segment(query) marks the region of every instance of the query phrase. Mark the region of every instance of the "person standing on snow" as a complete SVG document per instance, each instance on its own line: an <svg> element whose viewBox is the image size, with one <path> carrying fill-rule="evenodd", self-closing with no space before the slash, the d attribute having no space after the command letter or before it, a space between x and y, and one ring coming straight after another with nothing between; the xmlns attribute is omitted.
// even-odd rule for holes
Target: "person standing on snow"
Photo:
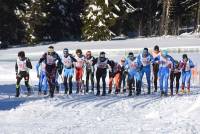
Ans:
<svg viewBox="0 0 200 134"><path fill-rule="evenodd" d="M74 65L73 63L78 61L71 55L71 53L70 55L68 50L66 47L63 51L63 55L62 60L64 68L63 71L64 80L65 94L67 94L69 90L69 94L72 94L72 79L74 75Z"/></svg>
<svg viewBox="0 0 200 134"><path fill-rule="evenodd" d="M154 83L154 92L157 92L157 82L158 78L159 64L157 63L153 63L153 69L154 81L153 79ZM160 57L161 53L159 49L159 46L155 45L157 46L154 46L154 49L152 53L153 58L156 59L159 55Z"/></svg>
<svg viewBox="0 0 200 134"><path fill-rule="evenodd" d="M112 61L111 60L112 63L110 67L109 74L109 89L108 93L111 94L112 90L113 80L114 78L114 81L116 89L115 90L115 94L118 94L120 91L120 86L121 72L121 67L119 63Z"/></svg>
<svg viewBox="0 0 200 134"><path fill-rule="evenodd" d="M106 94L106 80L105 80L106 78L108 65L111 65L111 63L109 59L105 57L105 52L100 52L99 57L94 59L93 65L95 65L96 63L97 69L96 73L97 87L97 91L96 95L99 96L100 94L100 79L102 78L103 87L103 91L102 96L105 96Z"/></svg>
<svg viewBox="0 0 200 134"><path fill-rule="evenodd" d="M86 54L85 62L86 64L86 93L90 92L89 91L89 81L91 81L91 90L94 94L94 75L95 69L93 63L94 59L95 59L92 55L91 51L87 51Z"/></svg>
<svg viewBox="0 0 200 134"><path fill-rule="evenodd" d="M136 95L142 94L141 93L141 68L140 64L136 58L134 56L132 52L129 52L128 57L125 62L125 67L128 71L128 82L129 92L128 96L132 96L132 90L135 90L135 79L136 81Z"/></svg>
<svg viewBox="0 0 200 134"><path fill-rule="evenodd" d="M28 95L28 97L31 93L31 89L29 83L29 70L32 69L32 65L30 59L26 57L25 58L25 53L24 51L20 51L19 53L18 51L18 58L15 65L16 77L17 80L16 85L16 97L19 97L20 93L20 82L22 79L23 77L25 81L25 86L27 87Z"/></svg>
<svg viewBox="0 0 200 134"><path fill-rule="evenodd" d="M38 63L39 64L40 64L44 61L46 65L46 69L45 67L47 80L48 81L49 89L50 97L53 97L54 96L54 92L56 84L56 76L57 70L60 75L62 73L63 65L61 59L58 54L54 51L54 47L53 46L49 46L48 48L48 52L44 53L40 59Z"/></svg>
<svg viewBox="0 0 200 134"><path fill-rule="evenodd" d="M38 91L39 96L42 92L42 90L45 96L47 93L48 88L48 84L46 74L46 69L45 71L46 65L44 62L44 60L41 64L37 63L39 64L36 64L37 77L39 78Z"/></svg>
<svg viewBox="0 0 200 134"><path fill-rule="evenodd" d="M186 87L188 91L189 94L190 92L190 85L191 73L191 69L194 68L194 65L191 59L188 58L187 54L183 54L182 59L180 62L180 68L182 71L182 81L181 92L183 93L185 92L184 89Z"/></svg>
<svg viewBox="0 0 200 134"><path fill-rule="evenodd" d="M127 71L125 69L125 61L126 59L125 58L121 58L120 63L121 68L121 72L120 77L121 75L120 80L120 91L121 89L121 85L122 87L122 92L125 93L126 91L127 85L126 84L126 80L127 76L126 78L127 75Z"/></svg>
<svg viewBox="0 0 200 134"><path fill-rule="evenodd" d="M179 88L179 82L181 75L181 71L179 67L179 62L175 60L174 63L173 67L170 74L170 84L171 96L173 96L173 87L174 81L176 78L176 94L178 94Z"/></svg>
<svg viewBox="0 0 200 134"><path fill-rule="evenodd" d="M144 48L142 54L138 55L137 59L140 64L142 65L141 76L141 81L145 72L146 76L148 87L148 94L152 93L151 92L151 63L153 60L153 56L148 52L148 48Z"/></svg>
<svg viewBox="0 0 200 134"><path fill-rule="evenodd" d="M174 59L170 56L169 57L168 52L167 50L163 50L161 55L157 57L158 58L154 61L159 64L159 71L158 73L160 85L161 96L164 96L162 95L167 96L168 94L168 82L170 71L170 70L173 66Z"/></svg>
<svg viewBox="0 0 200 134"><path fill-rule="evenodd" d="M82 51L81 49L77 49L76 51L76 55L75 60L76 58L77 62L75 62L75 68L76 76L77 88L76 93L78 93L83 92L84 88L84 83L83 78L85 63L85 58L83 54L82 55Z"/></svg>

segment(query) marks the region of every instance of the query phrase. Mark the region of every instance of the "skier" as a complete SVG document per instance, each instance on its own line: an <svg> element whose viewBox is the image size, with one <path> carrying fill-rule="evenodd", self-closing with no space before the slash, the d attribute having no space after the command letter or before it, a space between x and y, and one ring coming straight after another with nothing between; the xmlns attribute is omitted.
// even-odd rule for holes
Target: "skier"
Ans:
<svg viewBox="0 0 200 134"><path fill-rule="evenodd" d="M39 78L38 91L39 96L43 91L44 96L45 94L46 96L48 88L48 84L46 74L46 69L45 71L46 65L44 62L44 61L40 64L36 64L37 77Z"/></svg>
<svg viewBox="0 0 200 134"><path fill-rule="evenodd" d="M111 62L111 63L109 71L109 89L108 93L111 94L112 90L113 80L114 78L115 88L116 88L115 90L115 94L118 94L120 91L120 86L121 72L121 67L119 63L112 61Z"/></svg>
<svg viewBox="0 0 200 134"><path fill-rule="evenodd" d="M125 93L126 91L126 81L127 71L125 69L125 61L126 59L125 58L121 58L120 63L121 68L121 72L120 77L121 75L120 80L120 90L121 88L121 84L122 86L122 92Z"/></svg>
<svg viewBox="0 0 200 134"><path fill-rule="evenodd" d="M83 78L85 63L85 58L83 54L82 56L82 51L81 49L77 49L76 52L76 56L75 58L77 61L75 64L76 77L77 87L76 93L83 92L84 88L83 90L84 86L84 82L82 78Z"/></svg>
<svg viewBox="0 0 200 134"><path fill-rule="evenodd" d="M106 94L106 82L105 80L106 78L108 65L111 65L111 63L109 59L105 57L105 52L100 52L99 57L94 59L93 64L93 65L97 64L96 78L97 82L97 91L96 95L99 96L100 94L100 79L102 78L103 87L103 91L102 96L105 96Z"/></svg>
<svg viewBox="0 0 200 134"><path fill-rule="evenodd" d="M190 85L191 73L191 69L194 68L194 65L191 59L188 58L187 54L183 54L182 59L180 62L180 68L182 71L182 83L181 90L182 88L181 92L184 93L184 89L186 85L188 92L189 94L190 92Z"/></svg>
<svg viewBox="0 0 200 134"><path fill-rule="evenodd" d="M153 63L153 68L154 82L154 89L155 87L154 92L157 92L157 81L158 77L159 65L158 63ZM153 58L156 59L159 55L160 57L161 53L159 49L159 46L155 45L157 46L154 46L154 51L152 53Z"/></svg>
<svg viewBox="0 0 200 134"><path fill-rule="evenodd" d="M128 71L128 81L129 95L127 96L131 96L132 94L132 90L134 90L135 92L135 81L136 79L136 95L142 94L141 93L141 68L140 64L132 52L129 52L128 57L125 62L125 67Z"/></svg>
<svg viewBox="0 0 200 134"><path fill-rule="evenodd" d="M74 65L73 63L78 61L70 54L69 55L69 51L66 47L63 51L63 55L62 60L64 67L64 69L63 74L64 78L63 82L64 80L65 94L67 94L68 93L68 89L69 89L69 94L72 94L72 80L74 73ZM69 85L68 83L69 81Z"/></svg>
<svg viewBox="0 0 200 134"><path fill-rule="evenodd" d="M95 69L93 63L93 62L95 58L92 56L91 51L87 51L86 54L86 60L85 58L86 66L86 93L90 92L89 91L89 79L91 82L91 90L94 94L94 73Z"/></svg>
<svg viewBox="0 0 200 134"><path fill-rule="evenodd" d="M173 64L174 61L172 57L168 55L168 51L167 50L163 50L161 55L157 57L158 58L154 61L159 64L159 71L158 73L160 85L161 96L164 96L162 95L167 96L168 94L168 80L169 78L170 68L172 68Z"/></svg>
<svg viewBox="0 0 200 134"><path fill-rule="evenodd" d="M25 53L24 51L20 51L19 53L18 51L18 58L15 65L16 77L17 80L16 85L16 97L19 97L20 93L20 82L22 79L23 77L25 81L25 86L27 87L28 95L27 93L28 97L31 93L31 89L29 83L29 69L32 69L32 65L30 59L26 57L25 58Z"/></svg>
<svg viewBox="0 0 200 134"><path fill-rule="evenodd" d="M141 81L145 72L146 76L148 87L148 94L152 93L151 92L151 63L153 60L153 56L148 52L148 48L144 48L142 54L138 55L137 59L139 63L140 63L142 67L141 74Z"/></svg>
<svg viewBox="0 0 200 134"><path fill-rule="evenodd" d="M179 67L179 63L176 59L174 62L174 64L170 74L170 82L171 96L173 96L173 87L174 79L176 79L176 94L178 94L179 88L179 82L181 75L181 71Z"/></svg>
<svg viewBox="0 0 200 134"><path fill-rule="evenodd" d="M54 96L54 92L56 84L56 76L57 70L60 75L62 73L63 65L61 59L58 54L54 51L54 47L53 46L49 46L48 48L48 52L44 53L40 59L38 63L39 64L40 64L44 61L46 65L45 71L46 69L46 75L49 87L49 91L50 97L53 97Z"/></svg>

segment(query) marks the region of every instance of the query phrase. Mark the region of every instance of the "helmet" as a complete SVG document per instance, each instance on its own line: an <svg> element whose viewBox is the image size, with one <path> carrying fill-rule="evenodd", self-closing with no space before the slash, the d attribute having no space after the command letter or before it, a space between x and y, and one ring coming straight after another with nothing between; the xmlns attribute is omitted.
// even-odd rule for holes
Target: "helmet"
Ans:
<svg viewBox="0 0 200 134"><path fill-rule="evenodd" d="M63 52L64 54L68 54L68 48L64 48Z"/></svg>
<svg viewBox="0 0 200 134"><path fill-rule="evenodd" d="M157 45L154 46L154 51L159 51L159 46Z"/></svg>
<svg viewBox="0 0 200 134"><path fill-rule="evenodd" d="M18 53L18 57L25 58L25 52L23 51L19 51Z"/></svg>
<svg viewBox="0 0 200 134"><path fill-rule="evenodd" d="M163 56L167 56L168 55L168 51L167 50L163 50L162 53Z"/></svg>
<svg viewBox="0 0 200 134"><path fill-rule="evenodd" d="M101 51L99 57L101 58L105 58L105 52L102 51L102 53Z"/></svg>
<svg viewBox="0 0 200 134"><path fill-rule="evenodd" d="M91 51L87 51L86 53L86 57L91 57Z"/></svg>
<svg viewBox="0 0 200 134"><path fill-rule="evenodd" d="M82 50L81 49L77 49L76 52L76 54L80 53L78 54L82 55Z"/></svg>

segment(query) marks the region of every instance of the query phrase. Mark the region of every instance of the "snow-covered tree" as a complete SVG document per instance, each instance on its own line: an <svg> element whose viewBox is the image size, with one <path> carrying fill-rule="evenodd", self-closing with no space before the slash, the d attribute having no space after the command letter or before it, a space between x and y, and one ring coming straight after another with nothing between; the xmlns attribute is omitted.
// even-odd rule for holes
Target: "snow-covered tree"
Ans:
<svg viewBox="0 0 200 134"><path fill-rule="evenodd" d="M115 35L110 29L111 26L115 24L115 21L118 16L119 15L117 15L111 11L110 5L110 1L106 0L94 0L96 1L90 0L86 0L86 5L85 12L81 15L83 26L82 31L82 35L84 40L92 40L96 41L101 40L110 40L112 35Z"/></svg>

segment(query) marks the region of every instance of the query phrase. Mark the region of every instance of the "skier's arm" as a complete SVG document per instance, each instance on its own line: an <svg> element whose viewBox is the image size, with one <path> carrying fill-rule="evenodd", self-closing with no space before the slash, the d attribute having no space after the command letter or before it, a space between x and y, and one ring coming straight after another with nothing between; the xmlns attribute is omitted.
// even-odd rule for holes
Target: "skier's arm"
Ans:
<svg viewBox="0 0 200 134"><path fill-rule="evenodd" d="M15 66L15 70L17 76L18 73L18 66L16 61Z"/></svg>
<svg viewBox="0 0 200 134"><path fill-rule="evenodd" d="M77 61L71 54L70 56L72 60L72 62L77 62Z"/></svg>
<svg viewBox="0 0 200 134"><path fill-rule="evenodd" d="M98 58L94 58L93 61L92 65L94 66L97 62L98 60Z"/></svg>
<svg viewBox="0 0 200 134"><path fill-rule="evenodd" d="M40 59L39 59L38 63L40 64L41 63L46 59L47 53L44 53Z"/></svg>
<svg viewBox="0 0 200 134"><path fill-rule="evenodd" d="M193 61L189 59L190 68L194 68L195 66L193 62L191 62Z"/></svg>
<svg viewBox="0 0 200 134"><path fill-rule="evenodd" d="M26 66L30 69L32 69L32 65L30 59L28 57L26 61Z"/></svg>

